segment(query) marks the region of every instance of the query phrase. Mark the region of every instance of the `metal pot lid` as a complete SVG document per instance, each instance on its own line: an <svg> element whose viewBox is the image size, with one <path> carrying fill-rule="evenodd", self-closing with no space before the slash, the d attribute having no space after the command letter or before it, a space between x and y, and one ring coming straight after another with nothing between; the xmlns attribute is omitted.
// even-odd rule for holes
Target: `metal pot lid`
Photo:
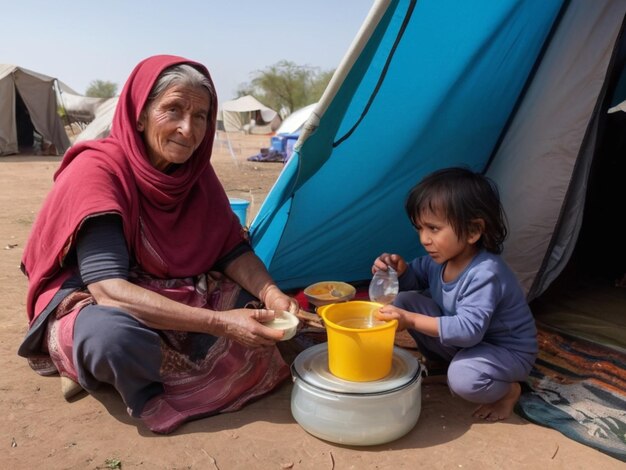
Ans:
<svg viewBox="0 0 626 470"><path fill-rule="evenodd" d="M418 360L407 351L394 346L391 371L385 378L376 381L360 382L348 381L337 377L330 373L328 366L328 343L321 343L305 350L297 356L291 368L294 379L299 378L310 385L327 391L354 394L373 394L387 392L403 387L413 381L421 372L421 366Z"/></svg>

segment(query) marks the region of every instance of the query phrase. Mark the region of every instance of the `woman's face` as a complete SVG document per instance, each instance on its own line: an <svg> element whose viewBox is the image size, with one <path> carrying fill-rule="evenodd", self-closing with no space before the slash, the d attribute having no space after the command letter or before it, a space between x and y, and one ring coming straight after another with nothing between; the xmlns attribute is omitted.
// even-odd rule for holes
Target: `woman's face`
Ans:
<svg viewBox="0 0 626 470"><path fill-rule="evenodd" d="M182 164L188 160L201 143L206 133L210 108L210 101L209 92L203 87L198 88L189 86L173 85L167 89L141 112L136 128L143 133L143 137L151 163L157 169L163 171L171 164Z"/></svg>

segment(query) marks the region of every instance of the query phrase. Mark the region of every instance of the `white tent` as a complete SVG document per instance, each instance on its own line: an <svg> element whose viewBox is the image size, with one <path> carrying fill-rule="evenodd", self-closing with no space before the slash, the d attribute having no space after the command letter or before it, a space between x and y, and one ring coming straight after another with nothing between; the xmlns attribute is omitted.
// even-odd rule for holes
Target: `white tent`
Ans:
<svg viewBox="0 0 626 470"><path fill-rule="evenodd" d="M315 108L317 103L314 103L299 109L295 111L285 118L276 132L278 134L293 134L297 132L302 128L309 117Z"/></svg>
<svg viewBox="0 0 626 470"><path fill-rule="evenodd" d="M119 97L112 97L105 101L98 107L94 110L95 117L76 138L74 143L87 140L92 140L107 137L111 130L111 125Z"/></svg>
<svg viewBox="0 0 626 470"><path fill-rule="evenodd" d="M84 96L79 94L67 92L62 92L60 98L60 104L64 110L67 117L71 122L91 123L97 115L97 111L107 100L107 98L101 98Z"/></svg>
<svg viewBox="0 0 626 470"><path fill-rule="evenodd" d="M224 102L218 116L223 122L223 127L226 132L243 132L255 134L268 134L276 131L280 124L281 119L277 112L261 103L252 96L248 95L230 101Z"/></svg>
<svg viewBox="0 0 626 470"><path fill-rule="evenodd" d="M54 78L10 64L0 64L0 101L2 105L0 109L0 155L7 155L19 153L21 147L32 147L34 143L34 131L41 135L45 140L52 143L57 153L61 154L71 145L57 111L57 95L55 91L55 84L62 85Z"/></svg>

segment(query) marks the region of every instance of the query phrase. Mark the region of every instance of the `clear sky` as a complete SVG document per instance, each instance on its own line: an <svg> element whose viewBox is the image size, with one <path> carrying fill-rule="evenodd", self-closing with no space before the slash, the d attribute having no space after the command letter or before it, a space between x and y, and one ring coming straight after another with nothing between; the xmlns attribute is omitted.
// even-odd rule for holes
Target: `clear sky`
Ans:
<svg viewBox="0 0 626 470"><path fill-rule="evenodd" d="M283 60L327 70L337 68L375 0L170 0L0 0L2 24L0 31L0 63L15 64L59 79L80 93L84 93L90 82L97 79L117 82L119 92L132 68L145 57L161 53L181 55L205 64L211 73L221 101L234 98L238 85L250 81L254 72Z"/></svg>

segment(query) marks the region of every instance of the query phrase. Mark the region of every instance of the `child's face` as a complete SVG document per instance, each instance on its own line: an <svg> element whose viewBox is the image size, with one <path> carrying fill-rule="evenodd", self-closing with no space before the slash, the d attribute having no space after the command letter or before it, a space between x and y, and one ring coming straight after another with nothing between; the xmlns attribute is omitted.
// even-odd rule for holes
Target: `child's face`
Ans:
<svg viewBox="0 0 626 470"><path fill-rule="evenodd" d="M419 234L421 243L434 261L439 264L447 262L463 262L470 259L474 254L476 250L475 245L469 241L459 239L452 226L441 211L431 211L427 209L420 213L419 217L415 221L416 228Z"/></svg>

